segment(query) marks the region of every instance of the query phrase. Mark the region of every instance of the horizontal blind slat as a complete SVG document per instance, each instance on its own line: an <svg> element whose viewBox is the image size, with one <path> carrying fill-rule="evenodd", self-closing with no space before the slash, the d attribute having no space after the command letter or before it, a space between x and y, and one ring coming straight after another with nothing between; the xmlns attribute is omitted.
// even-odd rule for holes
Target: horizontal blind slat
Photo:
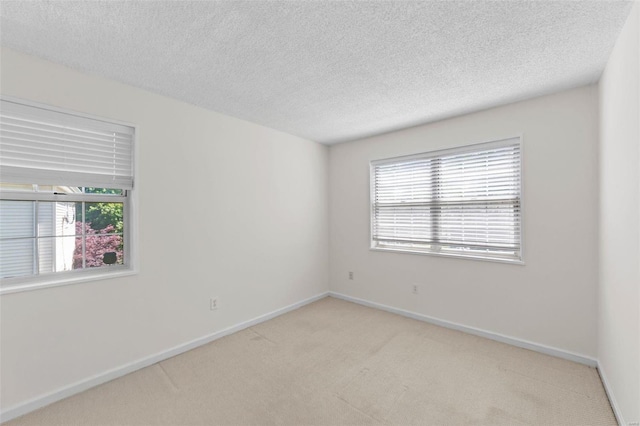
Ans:
<svg viewBox="0 0 640 426"><path fill-rule="evenodd" d="M58 163L63 163L76 161L93 163L97 165L103 165L112 166L116 163L127 167L131 161L130 157L124 157L114 153L110 156L108 161L105 160L104 156L64 150L37 149L29 149L29 145L17 148L12 147L7 149L1 149L0 152L6 160L10 158L18 161L28 155L36 162L35 158L39 158L43 161ZM18 164L6 164L9 165L20 165Z"/></svg>
<svg viewBox="0 0 640 426"><path fill-rule="evenodd" d="M521 161L519 139L463 148L459 153L449 149L445 154L427 153L405 159L387 160L372 163L372 240L380 244L386 244L396 248L407 247L428 248L435 244L438 250L502 251L504 256L518 260L520 255L521 222L520 201Z"/></svg>
<svg viewBox="0 0 640 426"><path fill-rule="evenodd" d="M133 148L134 128L110 122L18 103L13 101L1 100L0 105L0 179L5 182L18 183L62 184L76 186L97 186L129 189L133 188Z"/></svg>
<svg viewBox="0 0 640 426"><path fill-rule="evenodd" d="M115 150L120 151L125 153L130 152L129 147L129 143L125 143L113 141L106 141L96 142L92 140L84 140L77 138L70 138L60 137L52 138L47 136L30 134L23 132L14 132L0 127L0 137L6 140L5 144L10 144L10 141L14 141L14 144L20 145L24 142L28 142L48 145L53 148L68 147L72 146L77 149L87 150L91 150L99 152L111 152Z"/></svg>
<svg viewBox="0 0 640 426"><path fill-rule="evenodd" d="M54 138L63 135L83 140L106 141L113 141L117 143L126 143L131 137L131 135L114 132L102 132L84 131L80 129L75 129L67 127L40 125L31 125L25 122L13 120L1 115L0 122L3 128L13 132L35 134L46 137L50 137Z"/></svg>

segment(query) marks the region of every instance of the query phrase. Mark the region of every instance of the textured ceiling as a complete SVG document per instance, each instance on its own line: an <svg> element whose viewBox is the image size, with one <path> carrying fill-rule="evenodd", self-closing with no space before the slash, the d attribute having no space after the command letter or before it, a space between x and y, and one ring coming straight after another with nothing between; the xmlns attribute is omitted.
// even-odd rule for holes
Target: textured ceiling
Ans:
<svg viewBox="0 0 640 426"><path fill-rule="evenodd" d="M5 46L88 72L116 80L323 143L335 143L411 126L597 81L630 8L631 2L575 1L460 2L308 1L253 1L193 2L189 1L123 2L42 2L2 1L0 8L1 42Z"/></svg>

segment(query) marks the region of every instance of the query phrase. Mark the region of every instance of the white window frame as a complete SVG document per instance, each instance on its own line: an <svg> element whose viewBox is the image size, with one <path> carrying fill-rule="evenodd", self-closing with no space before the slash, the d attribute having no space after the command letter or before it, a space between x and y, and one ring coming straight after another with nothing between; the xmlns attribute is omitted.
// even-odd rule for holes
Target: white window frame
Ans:
<svg viewBox="0 0 640 426"><path fill-rule="evenodd" d="M517 265L525 265L524 210L524 151L523 134L518 135L457 146L450 148L422 152L414 154L371 160L369 166L369 179L370 183L369 202L369 233L370 251L389 252L404 254L422 255L503 263ZM375 191L374 170L377 165L428 157L434 157L465 152L472 149L499 143L517 138L520 151L520 240L520 259L509 259L494 257L473 253L466 254L449 252L431 251L417 248L403 247L396 248L386 247L379 247L374 239L374 211Z"/></svg>
<svg viewBox="0 0 640 426"><path fill-rule="evenodd" d="M133 168L135 187L129 190L123 191L123 195L68 193L64 195L58 195L53 193L12 190L0 190L0 199L18 201L87 202L123 202L123 232L124 264L105 267L90 268L0 279L0 295L32 290L135 275L139 273L138 262L138 217L137 213L138 197L137 166L139 129L135 124L53 106L10 96L0 95L0 99L25 105L77 116L116 124L133 128L134 132L132 151L133 161ZM43 184L40 182L25 182L25 184Z"/></svg>

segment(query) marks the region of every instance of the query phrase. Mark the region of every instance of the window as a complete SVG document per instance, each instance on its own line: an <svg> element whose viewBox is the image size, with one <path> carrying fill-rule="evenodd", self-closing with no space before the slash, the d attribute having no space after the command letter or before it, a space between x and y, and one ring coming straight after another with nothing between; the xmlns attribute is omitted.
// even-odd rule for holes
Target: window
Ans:
<svg viewBox="0 0 640 426"><path fill-rule="evenodd" d="M133 188L133 150L134 128L97 119L2 98L0 105L0 277L3 291L9 288L26 288L34 284L65 280L81 279L123 272L131 269L131 192Z"/></svg>
<svg viewBox="0 0 640 426"><path fill-rule="evenodd" d="M522 263L521 168L521 146L520 137L500 141L371 162L371 247L377 249L466 257Z"/></svg>

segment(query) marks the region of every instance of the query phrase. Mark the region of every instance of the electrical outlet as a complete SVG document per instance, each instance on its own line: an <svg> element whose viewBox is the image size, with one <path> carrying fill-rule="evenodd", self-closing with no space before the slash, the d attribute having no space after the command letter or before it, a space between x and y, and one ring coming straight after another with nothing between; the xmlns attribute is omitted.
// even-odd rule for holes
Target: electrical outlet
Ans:
<svg viewBox="0 0 640 426"><path fill-rule="evenodd" d="M351 270L348 274L349 278L349 280L354 280L354 274Z"/></svg>
<svg viewBox="0 0 640 426"><path fill-rule="evenodd" d="M217 297L213 297L211 298L210 299L210 310L217 310L218 306L218 301Z"/></svg>
<svg viewBox="0 0 640 426"><path fill-rule="evenodd" d="M412 293L415 294L419 294L419 286L417 284L413 284L412 287Z"/></svg>

